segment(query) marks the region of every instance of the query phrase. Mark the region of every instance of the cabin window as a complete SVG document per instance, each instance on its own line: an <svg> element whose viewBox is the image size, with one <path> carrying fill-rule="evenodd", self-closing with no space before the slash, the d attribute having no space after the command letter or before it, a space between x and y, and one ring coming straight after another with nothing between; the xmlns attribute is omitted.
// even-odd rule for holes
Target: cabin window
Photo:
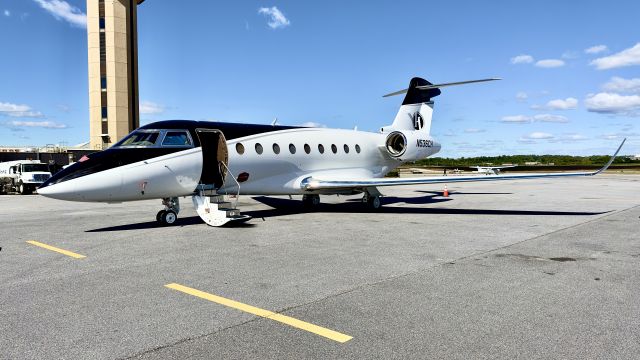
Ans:
<svg viewBox="0 0 640 360"><path fill-rule="evenodd" d="M168 131L166 134L162 143L162 146L190 146L192 145L188 135L185 131Z"/></svg>
<svg viewBox="0 0 640 360"><path fill-rule="evenodd" d="M306 154L310 154L311 149L309 145L308 144L304 144L304 150Z"/></svg>
<svg viewBox="0 0 640 360"><path fill-rule="evenodd" d="M277 154L281 153L280 152L280 148L278 144L274 143L272 148L274 153Z"/></svg>
<svg viewBox="0 0 640 360"><path fill-rule="evenodd" d="M355 148L356 152L359 153L361 152L361 149L359 145L357 144L356 143Z"/></svg>
<svg viewBox="0 0 640 360"><path fill-rule="evenodd" d="M291 154L295 154L296 152L296 148L294 144L289 144L289 150Z"/></svg>
<svg viewBox="0 0 640 360"><path fill-rule="evenodd" d="M245 150L244 145L240 143L237 143L236 146L236 152L241 155L244 154Z"/></svg>
<svg viewBox="0 0 640 360"><path fill-rule="evenodd" d="M337 146L334 144L332 144L331 147L332 152L335 154L337 153Z"/></svg>
<svg viewBox="0 0 640 360"><path fill-rule="evenodd" d="M256 143L255 145L255 149L256 153L260 155L261 154L263 153L263 148L261 144L260 143Z"/></svg>
<svg viewBox="0 0 640 360"><path fill-rule="evenodd" d="M155 145L155 144L158 139L159 135L159 131L136 131L131 134L118 144L121 146L151 146Z"/></svg>
<svg viewBox="0 0 640 360"><path fill-rule="evenodd" d="M346 143L343 147L343 148L346 154L347 153L348 155L349 151L349 147Z"/></svg>
<svg viewBox="0 0 640 360"><path fill-rule="evenodd" d="M321 143L320 145L319 143L318 148L319 153L323 154L325 150L323 145Z"/></svg>

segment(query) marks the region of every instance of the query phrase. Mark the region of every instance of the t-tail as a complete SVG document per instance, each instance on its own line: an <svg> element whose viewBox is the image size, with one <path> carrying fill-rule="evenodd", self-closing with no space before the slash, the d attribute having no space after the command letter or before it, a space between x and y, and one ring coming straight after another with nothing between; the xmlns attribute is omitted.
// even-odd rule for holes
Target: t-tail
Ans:
<svg viewBox="0 0 640 360"><path fill-rule="evenodd" d="M433 98L441 94L440 88L457 85L498 80L498 78L494 78L447 83L435 84L421 78L415 77L411 80L408 88L385 95L383 97L406 94L392 125L381 128L383 133L387 134L385 146L389 155L399 161L403 162L420 160L437 153L440 149L440 145L430 135L434 102Z"/></svg>
<svg viewBox="0 0 640 360"><path fill-rule="evenodd" d="M498 78L493 78L446 83L434 84L422 78L414 77L411 80L408 88L384 95L384 97L388 97L407 93L405 97L392 125L385 128L391 131L395 130L402 131L402 130L415 131L428 135L430 132L434 102L433 98L441 94L440 88L450 86L497 80L501 80Z"/></svg>

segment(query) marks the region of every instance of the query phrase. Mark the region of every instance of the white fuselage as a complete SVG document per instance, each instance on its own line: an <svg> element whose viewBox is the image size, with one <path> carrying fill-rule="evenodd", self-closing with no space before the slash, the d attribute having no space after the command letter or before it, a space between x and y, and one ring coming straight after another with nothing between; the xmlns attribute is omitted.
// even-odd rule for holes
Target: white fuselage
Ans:
<svg viewBox="0 0 640 360"><path fill-rule="evenodd" d="M229 170L224 185L217 191L221 193L255 195L280 195L309 194L301 186L301 181L308 177L352 180L382 177L404 161L390 156L385 148L386 133L374 133L340 129L308 128L297 128L256 134L227 141ZM94 173L42 188L40 192L45 195L65 200L82 201L115 202L186 196L194 194L199 183L203 167L202 147L196 147ZM424 154L429 155L439 152L440 146L434 141L433 146ZM241 173L247 173L249 177L238 186L236 180ZM274 143L279 147L279 153L274 152ZM262 154L257 153L257 146L262 148ZM320 153L319 144L325 149ZM433 140L427 135L423 135L426 139ZM238 151L241 145L244 151Z"/></svg>

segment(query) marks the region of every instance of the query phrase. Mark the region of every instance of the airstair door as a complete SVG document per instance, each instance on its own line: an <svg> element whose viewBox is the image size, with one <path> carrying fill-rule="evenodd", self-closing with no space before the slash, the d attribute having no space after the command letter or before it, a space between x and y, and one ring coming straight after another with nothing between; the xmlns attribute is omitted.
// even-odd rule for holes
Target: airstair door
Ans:
<svg viewBox="0 0 640 360"><path fill-rule="evenodd" d="M228 154L226 140L222 132L214 129L195 129L202 149L203 165L200 182L205 185L213 185L215 189L222 187L226 177L228 166Z"/></svg>

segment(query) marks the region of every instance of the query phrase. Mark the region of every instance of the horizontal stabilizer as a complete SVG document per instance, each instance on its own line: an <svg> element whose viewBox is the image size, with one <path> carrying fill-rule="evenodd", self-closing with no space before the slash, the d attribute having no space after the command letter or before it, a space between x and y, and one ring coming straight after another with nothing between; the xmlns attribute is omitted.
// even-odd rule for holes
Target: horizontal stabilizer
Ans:
<svg viewBox="0 0 640 360"><path fill-rule="evenodd" d="M454 86L474 83L485 82L490 81L501 80L501 78L489 78L485 79L471 80L457 82L443 83L439 84L421 85L414 87L420 90L437 89L450 86ZM404 89L384 95L382 97L388 97L403 94L408 92L409 88Z"/></svg>

